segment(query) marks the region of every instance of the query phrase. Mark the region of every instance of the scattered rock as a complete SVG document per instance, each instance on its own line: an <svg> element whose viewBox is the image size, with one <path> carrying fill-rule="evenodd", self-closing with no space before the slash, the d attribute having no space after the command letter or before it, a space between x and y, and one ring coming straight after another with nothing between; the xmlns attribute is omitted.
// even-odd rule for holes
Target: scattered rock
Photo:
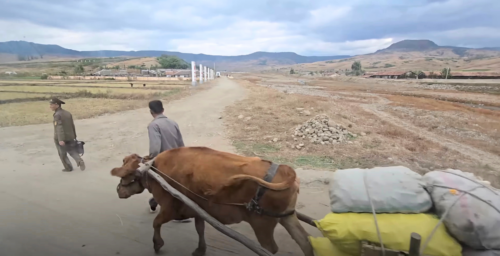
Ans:
<svg viewBox="0 0 500 256"><path fill-rule="evenodd" d="M252 119L252 117L247 117L243 120L248 121Z"/></svg>
<svg viewBox="0 0 500 256"><path fill-rule="evenodd" d="M224 117L220 116L219 117L218 119L222 119Z"/></svg>
<svg viewBox="0 0 500 256"><path fill-rule="evenodd" d="M273 141L274 142L278 142L278 138L274 138Z"/></svg>
<svg viewBox="0 0 500 256"><path fill-rule="evenodd" d="M361 136L365 136L368 135L364 132L360 133Z"/></svg>
<svg viewBox="0 0 500 256"><path fill-rule="evenodd" d="M296 108L297 111L303 111L305 109L303 108Z"/></svg>
<svg viewBox="0 0 500 256"><path fill-rule="evenodd" d="M303 112L304 115L309 116L311 115L311 112L306 110L306 111Z"/></svg>
<svg viewBox="0 0 500 256"><path fill-rule="evenodd" d="M295 129L295 133L291 136L294 138L300 137L308 139L310 143L325 145L333 145L348 141L348 136L350 135L356 137L339 124L336 124L325 115L318 115L305 123L299 126ZM305 144L300 144L295 147L299 149L303 148Z"/></svg>
<svg viewBox="0 0 500 256"><path fill-rule="evenodd" d="M238 118L239 119L243 119L245 117L243 115L239 115Z"/></svg>

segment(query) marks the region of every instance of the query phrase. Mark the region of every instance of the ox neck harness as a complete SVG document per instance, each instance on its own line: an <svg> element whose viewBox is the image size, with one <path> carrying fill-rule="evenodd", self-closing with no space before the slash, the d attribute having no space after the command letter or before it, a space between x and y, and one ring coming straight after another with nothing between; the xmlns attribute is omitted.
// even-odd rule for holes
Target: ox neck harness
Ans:
<svg viewBox="0 0 500 256"><path fill-rule="evenodd" d="M268 189L260 185L259 185L255 195L249 203L214 203L217 204L229 205L238 206L244 206L248 211L257 213L257 214L275 218L281 218L289 216L294 214L296 210L290 210L283 213L275 213L261 208L259 202L265 193ZM150 168L157 172L188 191L198 197L206 201L210 201L204 197L197 194L167 175L159 171L154 165L154 161L150 164ZM267 182L271 182L276 175L279 164L272 163L266 174L263 179ZM146 169L142 175L147 177L142 178L146 185L146 189L150 190L149 189L148 172ZM143 162L141 158L141 163Z"/></svg>
<svg viewBox="0 0 500 256"><path fill-rule="evenodd" d="M271 212L261 208L259 204L259 202L267 190L267 188L260 185L259 184L257 191L255 195L250 202L246 204L246 206L247 210L252 211L260 215L265 215L271 217L280 218L288 216L294 214L295 210L291 210L283 213L279 213L279 214ZM266 174L263 179L267 182L271 182L275 176L276 175L279 164L273 163L272 163Z"/></svg>

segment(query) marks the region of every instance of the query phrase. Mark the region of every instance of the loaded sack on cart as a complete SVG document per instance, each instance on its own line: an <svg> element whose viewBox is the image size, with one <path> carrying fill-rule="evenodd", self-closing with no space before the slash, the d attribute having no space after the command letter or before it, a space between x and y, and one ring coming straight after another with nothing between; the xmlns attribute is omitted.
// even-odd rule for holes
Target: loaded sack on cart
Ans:
<svg viewBox="0 0 500 256"><path fill-rule="evenodd" d="M421 255L440 256L500 256L500 190L493 188L486 182L482 181L471 174L456 170L432 171L423 176L405 167L378 167L371 169L357 169L339 170L333 176L330 189L331 213L315 223L324 236L320 238L309 237L317 256L340 256L370 254L367 252L374 252L378 255L397 255L409 252L411 234L418 234L421 242L419 248Z"/></svg>

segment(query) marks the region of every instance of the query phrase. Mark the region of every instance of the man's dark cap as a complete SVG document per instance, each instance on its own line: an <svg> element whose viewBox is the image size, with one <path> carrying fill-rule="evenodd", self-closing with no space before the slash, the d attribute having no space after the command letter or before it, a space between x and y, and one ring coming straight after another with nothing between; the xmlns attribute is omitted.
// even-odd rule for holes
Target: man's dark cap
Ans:
<svg viewBox="0 0 500 256"><path fill-rule="evenodd" d="M65 102L64 102L59 99L55 97L52 97L50 101L51 104L59 104L57 105L65 104Z"/></svg>

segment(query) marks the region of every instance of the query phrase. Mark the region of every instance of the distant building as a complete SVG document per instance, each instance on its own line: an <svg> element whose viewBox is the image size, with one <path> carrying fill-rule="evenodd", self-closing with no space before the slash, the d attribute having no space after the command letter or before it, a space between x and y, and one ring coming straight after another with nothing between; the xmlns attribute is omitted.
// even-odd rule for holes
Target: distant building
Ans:
<svg viewBox="0 0 500 256"><path fill-rule="evenodd" d="M378 72L369 76L371 78L378 78L393 79L397 79L406 78L408 71L381 71L383 72Z"/></svg>
<svg viewBox="0 0 500 256"><path fill-rule="evenodd" d="M468 71L461 72L457 72L451 71L451 77L454 79L500 79L500 73L498 72L471 72L473 71L467 72Z"/></svg>
<svg viewBox="0 0 500 256"><path fill-rule="evenodd" d="M92 75L97 76L127 76L129 75L127 71L128 70L120 70L116 71L112 70L105 69L98 71L92 74Z"/></svg>
<svg viewBox="0 0 500 256"><path fill-rule="evenodd" d="M192 73L191 74L191 70L181 70L183 71L178 71L175 73L175 77L181 77L186 78L191 77Z"/></svg>

